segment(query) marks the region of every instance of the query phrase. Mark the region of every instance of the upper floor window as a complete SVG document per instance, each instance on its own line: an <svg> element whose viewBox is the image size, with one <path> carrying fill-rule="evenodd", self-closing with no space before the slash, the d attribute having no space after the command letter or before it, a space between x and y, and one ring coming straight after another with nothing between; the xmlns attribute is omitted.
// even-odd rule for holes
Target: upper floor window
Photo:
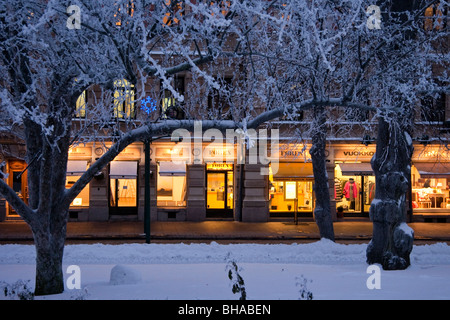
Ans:
<svg viewBox="0 0 450 320"><path fill-rule="evenodd" d="M162 93L161 110L161 118L166 119L168 118L173 119L185 119L185 114L181 107L181 105L171 90L167 89L163 89ZM184 77L177 76L173 78L172 85L173 89L180 95L185 95L185 88Z"/></svg>
<svg viewBox="0 0 450 320"><path fill-rule="evenodd" d="M118 6L117 13L113 16L118 19L117 20L116 22L116 26L121 26L122 24L122 20L124 20L126 16L128 16L132 17L134 13L135 7L134 0L130 0Z"/></svg>
<svg viewBox="0 0 450 320"><path fill-rule="evenodd" d="M114 91L114 96L113 107L114 117L120 119L128 118L129 119L134 119L136 115L135 104L135 86L125 79L124 79L114 81L115 90Z"/></svg>
<svg viewBox="0 0 450 320"><path fill-rule="evenodd" d="M232 120L231 107L230 103L231 101L230 93L232 92L232 77L225 77L224 79L215 79L220 85L220 90L214 89L215 88L210 89L208 97L208 112L211 118L218 119L218 118L223 119Z"/></svg>
<svg viewBox="0 0 450 320"><path fill-rule="evenodd" d="M446 22L447 8L445 7L441 4L433 4L426 9L425 12L424 17L425 15L424 24L424 29L428 31L437 30L441 30L445 28Z"/></svg>
<svg viewBox="0 0 450 320"><path fill-rule="evenodd" d="M178 24L179 22L179 18L184 15L185 6L184 1L164 0L165 12L166 10L163 20L164 25L170 26L174 24Z"/></svg>
<svg viewBox="0 0 450 320"><path fill-rule="evenodd" d="M446 98L444 93L441 93L434 97L428 96L421 99L421 108L420 112L422 121L441 122L445 121L445 108L446 110L445 102Z"/></svg>
<svg viewBox="0 0 450 320"><path fill-rule="evenodd" d="M80 118L85 118L86 116L87 95L87 91L83 91L83 92L77 99L76 104L75 117Z"/></svg>
<svg viewBox="0 0 450 320"><path fill-rule="evenodd" d="M209 0L211 6L218 6L219 9L222 15L225 16L229 13L231 5L231 1L221 0L217 0L213 1ZM208 3L208 0L207 1Z"/></svg>

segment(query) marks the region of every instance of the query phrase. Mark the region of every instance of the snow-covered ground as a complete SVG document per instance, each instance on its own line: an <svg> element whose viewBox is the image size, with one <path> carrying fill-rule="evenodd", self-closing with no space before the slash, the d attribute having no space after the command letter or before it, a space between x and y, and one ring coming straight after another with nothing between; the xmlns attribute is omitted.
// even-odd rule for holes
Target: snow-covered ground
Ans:
<svg viewBox="0 0 450 320"><path fill-rule="evenodd" d="M245 284L247 299L270 300L284 300L299 299L301 290L312 292L314 299L450 299L450 246L444 243L415 246L411 255L412 265L404 271L380 271L379 278L377 272L371 271L365 261L366 244L339 244L324 240L306 244L202 244L176 244L66 245L63 270L67 272L65 278L66 285L74 284L78 273L82 290L66 288L64 294L40 297L38 299L72 299L81 297L87 299L114 299L225 300L236 300L240 295L232 293L226 267L229 260L235 260ZM0 245L0 282L13 283L20 279L34 281L35 248L31 245ZM111 269L117 265L122 265L132 270L134 282L111 283ZM67 269L71 265L79 266L79 273ZM372 284L379 283L381 288L368 289ZM306 278L306 287L302 282Z"/></svg>

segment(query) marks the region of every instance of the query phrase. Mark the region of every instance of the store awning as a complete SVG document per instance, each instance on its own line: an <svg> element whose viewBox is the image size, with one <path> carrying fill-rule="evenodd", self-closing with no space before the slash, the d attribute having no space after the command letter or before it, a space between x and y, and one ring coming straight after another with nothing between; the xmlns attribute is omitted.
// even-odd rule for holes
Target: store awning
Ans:
<svg viewBox="0 0 450 320"><path fill-rule="evenodd" d="M339 163L342 173L342 175L346 176L367 175L374 175L372 168L370 163Z"/></svg>
<svg viewBox="0 0 450 320"><path fill-rule="evenodd" d="M132 179L137 177L137 162L135 161L112 161L110 164L110 178L113 179Z"/></svg>
<svg viewBox="0 0 450 320"><path fill-rule="evenodd" d="M162 161L160 162L159 163L159 175L162 176L182 176L186 175L186 166L185 162L182 162Z"/></svg>
<svg viewBox="0 0 450 320"><path fill-rule="evenodd" d="M414 163L414 165L418 171L420 175L421 178L443 178L450 177L450 164L448 163Z"/></svg>
<svg viewBox="0 0 450 320"><path fill-rule="evenodd" d="M87 168L87 161L76 160L69 160L67 164L67 169L66 174L69 176L78 176L83 175Z"/></svg>
<svg viewBox="0 0 450 320"><path fill-rule="evenodd" d="M278 163L278 170L273 176L273 180L286 180L305 179L309 179L314 178L313 171L312 163L296 163L293 162L289 163Z"/></svg>

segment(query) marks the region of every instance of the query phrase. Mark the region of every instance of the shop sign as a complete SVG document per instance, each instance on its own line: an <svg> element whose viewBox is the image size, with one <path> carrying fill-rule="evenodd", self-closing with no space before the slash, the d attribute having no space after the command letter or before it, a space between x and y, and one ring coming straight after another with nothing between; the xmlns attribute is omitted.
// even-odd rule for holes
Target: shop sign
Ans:
<svg viewBox="0 0 450 320"><path fill-rule="evenodd" d="M334 156L335 160L350 160L348 159L357 160L369 160L373 157L375 153L375 149L359 148L356 148L352 149L335 149Z"/></svg>
<svg viewBox="0 0 450 320"><path fill-rule="evenodd" d="M173 161L184 156L186 157L188 156L187 154L188 150L184 150L185 148L174 147L174 148L163 147L163 148L158 147L157 149L156 147L156 157L159 158L164 158L168 159L173 157Z"/></svg>
<svg viewBox="0 0 450 320"><path fill-rule="evenodd" d="M233 170L233 164L229 163L208 163L206 167L207 170L213 170L220 171L218 170L226 171Z"/></svg>
<svg viewBox="0 0 450 320"><path fill-rule="evenodd" d="M69 158L74 159L72 158L81 157L91 157L92 155L92 148L90 147L76 147L69 149Z"/></svg>
<svg viewBox="0 0 450 320"><path fill-rule="evenodd" d="M140 148L134 147L127 147L115 158L116 160L123 159L121 160L130 159L136 159L140 158L141 154L141 152Z"/></svg>
<svg viewBox="0 0 450 320"><path fill-rule="evenodd" d="M310 146L304 146L302 145L298 147L291 145L285 144L287 145L280 145L278 148L279 159L282 160L288 160L295 161L293 160L306 161L310 161L311 157L309 153ZM325 155L328 156L328 154Z"/></svg>

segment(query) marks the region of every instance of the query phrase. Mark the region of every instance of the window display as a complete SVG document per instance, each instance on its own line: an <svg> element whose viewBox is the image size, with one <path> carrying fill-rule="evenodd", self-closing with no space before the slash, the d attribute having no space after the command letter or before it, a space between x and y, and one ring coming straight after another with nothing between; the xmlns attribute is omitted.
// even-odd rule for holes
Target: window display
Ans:
<svg viewBox="0 0 450 320"><path fill-rule="evenodd" d="M413 165L411 168L412 200L412 206L415 211L445 211L450 210L450 202L448 180L446 177L437 173L434 175L431 173L420 172L417 167Z"/></svg>
<svg viewBox="0 0 450 320"><path fill-rule="evenodd" d="M170 162L160 162L158 165L157 188L157 207L178 207L186 205L186 164L176 165Z"/></svg>
<svg viewBox="0 0 450 320"><path fill-rule="evenodd" d="M309 212L313 210L313 187L312 189L313 181L270 181L269 196L269 208L272 213L281 212L295 212L295 201L297 201L298 211Z"/></svg>
<svg viewBox="0 0 450 320"><path fill-rule="evenodd" d="M361 163L355 163L355 168L359 165L357 169L352 171L351 168L353 167L351 163L345 164L345 171L341 171L341 164L343 168L343 164L337 163L335 170L335 180L334 197L336 201L336 208L347 214L359 214L367 217L369 211L371 202L375 197L375 176L369 175L369 171L359 172L361 168Z"/></svg>
<svg viewBox="0 0 450 320"><path fill-rule="evenodd" d="M75 206L80 207L88 207L89 205L89 184L87 184L83 189L77 196L73 201L70 206L73 207ZM66 183L65 185L66 189L70 189L76 182L81 176L67 176L66 179Z"/></svg>

